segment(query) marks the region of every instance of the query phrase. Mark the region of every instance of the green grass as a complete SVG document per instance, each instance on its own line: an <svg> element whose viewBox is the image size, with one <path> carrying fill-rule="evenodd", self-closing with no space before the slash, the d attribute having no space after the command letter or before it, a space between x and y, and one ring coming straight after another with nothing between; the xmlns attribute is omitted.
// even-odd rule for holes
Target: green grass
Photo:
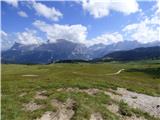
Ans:
<svg viewBox="0 0 160 120"><path fill-rule="evenodd" d="M124 116L132 116L132 112L127 105L127 104L122 101L121 103L120 101L119 108L119 113Z"/></svg>
<svg viewBox="0 0 160 120"><path fill-rule="evenodd" d="M93 88L104 89L111 88L115 89L118 87L122 87L137 92L151 95L156 96L160 96L160 76L159 72L160 66L160 61L141 61L139 62L120 63L116 62L105 63L91 64L87 63L71 64L61 64L39 65L26 65L2 64L2 118L4 120L31 120L36 118L46 111L49 110L55 111L55 108L50 106L50 99L56 98L59 100L64 101L68 98L73 98L77 103L75 108L76 112L73 118L75 120L83 120L89 118L91 113L98 111L102 114L105 119L118 120L118 117L114 114L110 113L103 105L112 101L109 96L107 96L101 93L95 96L91 96L84 93L75 93L57 92L56 89L61 88L75 87L82 88ZM46 107L42 109L31 112L25 112L22 108L22 104L26 103L34 99L35 92L41 90L46 90L48 98L47 100L35 100L36 103L40 104L44 104ZM116 72L121 69L126 69L121 74L117 75L106 75L108 74ZM27 74L32 74L39 75L36 77L22 77ZM28 94L23 97L18 96L24 92ZM126 108L127 107L121 106L125 112Z"/></svg>

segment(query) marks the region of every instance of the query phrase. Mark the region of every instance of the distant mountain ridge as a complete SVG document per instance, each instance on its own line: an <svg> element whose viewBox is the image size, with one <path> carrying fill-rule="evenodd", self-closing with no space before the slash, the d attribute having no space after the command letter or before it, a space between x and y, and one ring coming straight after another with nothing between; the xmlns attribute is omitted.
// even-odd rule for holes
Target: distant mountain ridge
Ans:
<svg viewBox="0 0 160 120"><path fill-rule="evenodd" d="M129 50L142 47L147 47L160 46L160 41L152 42L144 44L140 43L136 41L126 41L128 40L120 42L114 44L106 45L103 46L101 50L100 47L98 50L92 49L90 50L95 52L91 52L92 55L91 56L93 59L98 58L100 58L104 56L109 53L115 52L116 51ZM94 47L92 46L91 46L92 48ZM100 46L102 46L101 44ZM98 45L97 46L98 48Z"/></svg>
<svg viewBox="0 0 160 120"><path fill-rule="evenodd" d="M1 55L1 59L2 63L11 63L30 64L43 64L52 63L57 61L70 60L91 60L96 58L100 58L110 53L115 51L128 50L140 47L146 47L155 46L159 45L160 47L160 42L156 42L147 44L142 44L136 41L128 41L120 42L113 44L110 45L98 44L88 47L84 44L71 42L67 40L61 39L60 40L56 40L58 41L54 43L45 43L37 45L24 45L19 43L15 43L9 50L3 51Z"/></svg>
<svg viewBox="0 0 160 120"><path fill-rule="evenodd" d="M115 51L117 52L110 53L106 55L100 59L98 60L106 61L104 60L109 60L124 61L138 60L153 59L160 59L160 46L156 46L154 47L146 47L145 49L145 47L133 49L132 50L120 51Z"/></svg>
<svg viewBox="0 0 160 120"><path fill-rule="evenodd" d="M52 62L60 60L73 59L90 59L88 58L87 58L86 51L87 47L82 44L73 43L65 40L58 40L58 42L54 43L50 43L38 45L24 45L17 43L14 44L9 50L2 52L2 62L5 63L20 63L43 64Z"/></svg>

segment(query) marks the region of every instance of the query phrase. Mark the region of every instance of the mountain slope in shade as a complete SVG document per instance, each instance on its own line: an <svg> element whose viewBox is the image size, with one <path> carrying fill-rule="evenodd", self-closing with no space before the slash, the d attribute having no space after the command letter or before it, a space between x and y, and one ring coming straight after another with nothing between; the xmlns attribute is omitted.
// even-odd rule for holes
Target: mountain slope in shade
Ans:
<svg viewBox="0 0 160 120"><path fill-rule="evenodd" d="M106 55L100 59L98 60L112 60L123 61L138 60L153 59L160 59L160 46L157 46L153 47L149 47L143 48L145 47L140 48L132 49L134 50L120 51L114 52Z"/></svg>
<svg viewBox="0 0 160 120"><path fill-rule="evenodd" d="M90 51L94 51L92 52L90 52L91 57L90 55L90 57L94 59L96 58L100 58L106 55L107 54L111 53L112 52L125 50L129 50L141 47L147 47L160 46L160 41L157 41L144 44L140 43L136 41L126 41L128 40L120 42L114 44L108 45L100 45L102 44L95 45L90 47ZM100 49L95 49L98 48Z"/></svg>

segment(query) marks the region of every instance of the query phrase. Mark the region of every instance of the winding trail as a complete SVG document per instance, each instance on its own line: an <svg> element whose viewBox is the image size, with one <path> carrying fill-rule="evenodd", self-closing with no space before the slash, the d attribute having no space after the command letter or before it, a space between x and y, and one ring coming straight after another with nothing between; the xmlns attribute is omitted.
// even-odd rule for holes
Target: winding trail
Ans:
<svg viewBox="0 0 160 120"><path fill-rule="evenodd" d="M117 75L121 73L121 72L125 70L126 69L120 69L120 70L114 73L105 74L101 74L97 75L85 73L75 72L73 72L73 74L82 75L97 76L101 76L108 75L106 76L113 75Z"/></svg>
<svg viewBox="0 0 160 120"><path fill-rule="evenodd" d="M126 69L121 69L115 73L107 74L105 75L117 75L121 73L121 72L125 70Z"/></svg>

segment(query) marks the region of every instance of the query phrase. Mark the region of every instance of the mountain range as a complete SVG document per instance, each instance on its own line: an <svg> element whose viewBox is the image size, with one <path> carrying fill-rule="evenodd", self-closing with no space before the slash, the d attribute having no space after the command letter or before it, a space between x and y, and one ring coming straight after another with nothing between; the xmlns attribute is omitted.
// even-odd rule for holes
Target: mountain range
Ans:
<svg viewBox="0 0 160 120"><path fill-rule="evenodd" d="M29 64L45 64L54 62L62 60L91 60L97 58L101 58L106 55L113 52L118 51L125 50L129 50L141 47L145 47L160 46L160 42L159 41L145 44L140 43L136 41L125 41L112 44L108 45L100 44L96 44L89 47L88 47L84 44L71 42L67 40L61 39L60 39L56 41L58 42L52 43L45 43L37 45L36 44L30 45L24 45L19 43L15 43L11 48L7 50L2 52L1 57L2 64L3 63L10 63Z"/></svg>

